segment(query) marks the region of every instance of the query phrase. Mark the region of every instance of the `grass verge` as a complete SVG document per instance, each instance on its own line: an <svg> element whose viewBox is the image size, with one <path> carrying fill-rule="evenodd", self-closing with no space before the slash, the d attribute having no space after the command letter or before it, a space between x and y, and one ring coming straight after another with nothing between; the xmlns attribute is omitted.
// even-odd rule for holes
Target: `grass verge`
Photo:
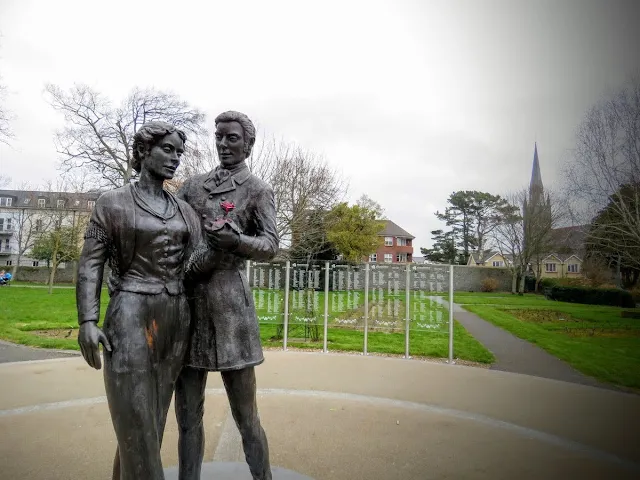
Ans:
<svg viewBox="0 0 640 480"><path fill-rule="evenodd" d="M0 338L13 342L36 347L78 350L77 339L77 318L74 289L55 289L50 296L45 289L35 288L22 288L16 285L0 290ZM443 330L423 331L418 329L410 331L410 354L414 356L444 358L448 357L448 332ZM457 321L454 326L454 357L464 360L482 363L490 363L494 361L493 355L468 333ZM363 332L358 329L330 326L328 330L327 341L329 350L354 351L363 351ZM369 352L396 354L405 354L405 335L403 331L381 332L369 332L368 347ZM271 323L261 324L261 338L264 346L282 346L282 340L274 340L278 326ZM318 342L306 342L292 335L288 348L322 348L322 336ZM103 289L101 310L103 317L108 303L108 294ZM443 308L435 304L431 308L439 310ZM48 331L56 331L57 335L47 335ZM59 338L61 334L68 334L68 338Z"/></svg>
<svg viewBox="0 0 640 480"><path fill-rule="evenodd" d="M640 390L640 322L636 319L625 319L620 316L621 309L613 307L600 307L547 301L542 298L543 302L538 299L532 299L511 303L505 302L503 306L483 305L481 301L467 302L466 309L497 326L540 347L551 354L565 361L581 372L604 382Z"/></svg>

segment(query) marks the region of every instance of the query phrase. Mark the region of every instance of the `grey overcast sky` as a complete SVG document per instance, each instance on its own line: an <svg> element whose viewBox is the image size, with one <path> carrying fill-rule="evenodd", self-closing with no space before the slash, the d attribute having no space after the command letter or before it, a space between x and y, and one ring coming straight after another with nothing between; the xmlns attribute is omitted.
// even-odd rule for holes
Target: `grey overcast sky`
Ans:
<svg viewBox="0 0 640 480"><path fill-rule="evenodd" d="M262 1L160 1L0 0L0 73L8 90L7 104L16 117L13 126L16 138L11 147L0 147L0 173L12 177L14 187L28 180L34 186L56 177L58 161L52 139L62 120L43 99L44 83L51 82L65 87L84 82L119 102L134 86L169 89L213 116L229 108L247 113L265 133L296 142L323 155L349 179L351 202L364 193L381 203L388 217L416 236L415 248L430 245L430 231L440 227L433 213L445 207L450 192L467 189L504 193L525 185L530 177L533 149L537 139L544 183L561 185L560 164L574 144L574 132L589 106L640 71L640 1L550 0L516 0Z"/></svg>

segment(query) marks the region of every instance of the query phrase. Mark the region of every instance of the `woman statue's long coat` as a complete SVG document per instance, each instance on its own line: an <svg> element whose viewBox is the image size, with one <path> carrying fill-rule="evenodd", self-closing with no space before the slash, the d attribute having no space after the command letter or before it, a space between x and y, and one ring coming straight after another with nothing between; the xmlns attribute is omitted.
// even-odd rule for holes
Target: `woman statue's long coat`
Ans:
<svg viewBox="0 0 640 480"><path fill-rule="evenodd" d="M214 181L214 171L192 177L184 183L177 196L191 205L203 222L207 219L212 220L225 214L221 202L232 202L235 207L228 215L242 231L238 247L232 252L216 252L212 267L213 271L198 282L192 289L192 319L193 331L186 365L211 371L224 371L240 369L261 364L264 359L260 340L259 327L252 293L246 275L246 260L267 261L275 257L279 246L279 240L276 228L276 215L273 191L269 185L251 173L246 166L218 185Z"/></svg>

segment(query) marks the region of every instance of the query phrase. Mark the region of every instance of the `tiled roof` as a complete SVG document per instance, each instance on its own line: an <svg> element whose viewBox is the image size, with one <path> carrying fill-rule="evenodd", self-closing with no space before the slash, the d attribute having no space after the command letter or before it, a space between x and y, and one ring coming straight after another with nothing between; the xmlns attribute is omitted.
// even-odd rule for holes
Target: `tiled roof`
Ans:
<svg viewBox="0 0 640 480"><path fill-rule="evenodd" d="M393 222L389 220L385 220L385 227L382 232L379 233L379 236L384 236L403 237L411 239L414 239L415 237L405 230L403 229Z"/></svg>
<svg viewBox="0 0 640 480"><path fill-rule="evenodd" d="M556 251L570 254L583 252L588 228L588 225L565 227L553 229L552 236L553 249Z"/></svg>
<svg viewBox="0 0 640 480"><path fill-rule="evenodd" d="M499 252L494 251L490 250L485 250L484 253L483 257L483 261L485 262L491 257ZM479 252L471 252L470 254L473 260L476 264L479 264ZM504 258L508 260L511 260L511 255L506 254L505 253Z"/></svg>

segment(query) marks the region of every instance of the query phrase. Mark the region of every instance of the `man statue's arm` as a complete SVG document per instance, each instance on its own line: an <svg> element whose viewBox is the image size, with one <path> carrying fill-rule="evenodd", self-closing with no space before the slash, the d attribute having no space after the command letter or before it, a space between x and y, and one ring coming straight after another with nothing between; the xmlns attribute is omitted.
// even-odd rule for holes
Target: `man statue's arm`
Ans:
<svg viewBox="0 0 640 480"><path fill-rule="evenodd" d="M261 193L256 201L255 217L256 235L252 236L241 234L239 236L239 242L237 246L234 250L234 253L249 259L259 261L268 261L274 258L278 252L279 246L279 238L276 225L276 212L274 194L272 188L267 186Z"/></svg>

